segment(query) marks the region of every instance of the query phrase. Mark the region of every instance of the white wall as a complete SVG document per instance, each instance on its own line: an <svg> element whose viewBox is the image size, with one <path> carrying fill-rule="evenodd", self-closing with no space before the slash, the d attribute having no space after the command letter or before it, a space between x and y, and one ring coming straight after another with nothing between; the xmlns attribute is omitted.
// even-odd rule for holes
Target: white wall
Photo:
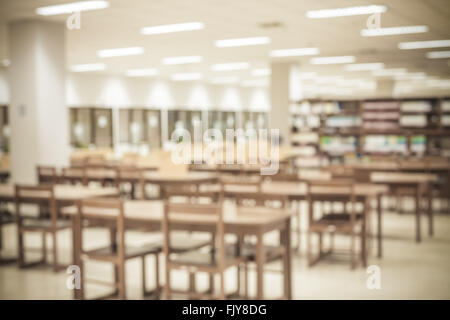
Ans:
<svg viewBox="0 0 450 320"><path fill-rule="evenodd" d="M2 67L0 67L0 104L8 104L10 100L9 93L9 86L8 82L7 69Z"/></svg>

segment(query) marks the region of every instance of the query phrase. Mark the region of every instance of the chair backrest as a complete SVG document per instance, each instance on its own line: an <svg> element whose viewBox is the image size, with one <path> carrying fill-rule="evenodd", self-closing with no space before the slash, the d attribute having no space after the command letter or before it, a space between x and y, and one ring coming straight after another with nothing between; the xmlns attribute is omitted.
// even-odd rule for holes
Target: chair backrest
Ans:
<svg viewBox="0 0 450 320"><path fill-rule="evenodd" d="M102 225L113 227L117 230L117 254L125 256L125 230L124 207L123 201L119 199L103 198L93 198L91 199L83 199L77 202L80 227L81 230L91 222L96 222L103 221Z"/></svg>
<svg viewBox="0 0 450 320"><path fill-rule="evenodd" d="M220 184L214 183L202 184L182 183L184 184L170 185L164 186L164 195L167 200L171 200L175 198L185 198L189 200L189 202L199 202L200 199L208 199L212 203L217 202L219 199L221 188Z"/></svg>
<svg viewBox="0 0 450 320"><path fill-rule="evenodd" d="M21 209L21 205L26 204L43 205L47 206L50 214L50 218L53 224L56 225L57 218L58 213L57 209L54 189L54 185L40 185L36 186L24 185L15 185L15 197L16 216L19 222L20 226L22 218Z"/></svg>
<svg viewBox="0 0 450 320"><path fill-rule="evenodd" d="M172 231L179 229L185 230L187 226L191 225L198 231L203 231L207 230L215 235L215 241L214 248L218 254L218 264L225 264L225 245L224 238L223 205L223 199L221 196L218 202L211 204L173 203L166 200L164 204L163 228L164 240L163 250L169 262L172 249L170 240ZM200 223L204 228L197 229L198 228Z"/></svg>
<svg viewBox="0 0 450 320"><path fill-rule="evenodd" d="M66 167L68 168L63 168L62 171L61 179L63 183L69 182L71 183L76 182L85 183L85 171L84 167Z"/></svg>
<svg viewBox="0 0 450 320"><path fill-rule="evenodd" d="M41 184L49 184L47 183L53 184L57 183L57 175L56 168L51 166L37 166L37 173L38 183Z"/></svg>
<svg viewBox="0 0 450 320"><path fill-rule="evenodd" d="M309 209L309 222L313 223L313 206L314 202L322 202L326 201L347 203L351 203L350 216L350 222L353 224L355 220L355 205L356 201L354 180L350 179L337 179L329 181L307 181L307 198Z"/></svg>

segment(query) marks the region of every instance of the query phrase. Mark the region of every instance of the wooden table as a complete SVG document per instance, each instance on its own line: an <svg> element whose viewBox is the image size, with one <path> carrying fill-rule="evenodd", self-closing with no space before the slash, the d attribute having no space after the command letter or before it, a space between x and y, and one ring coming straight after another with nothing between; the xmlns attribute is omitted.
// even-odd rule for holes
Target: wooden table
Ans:
<svg viewBox="0 0 450 320"><path fill-rule="evenodd" d="M362 183L357 183L354 188L356 197L359 198L377 199L377 254L380 258L382 255L382 224L381 195L388 193L388 186L380 184ZM302 200L306 200L307 192L307 185L302 182L292 182L275 181L271 182L264 182L261 186L261 193L269 195L285 195L291 200L301 201ZM337 187L315 187L315 190L329 194L335 194L337 195L348 194L348 188L336 186ZM248 193L255 192L255 190L248 186L231 185L225 187L225 195L238 192L241 193Z"/></svg>
<svg viewBox="0 0 450 320"><path fill-rule="evenodd" d="M414 190L415 198L416 230L416 241L421 242L421 228L420 211L421 213L420 203L425 192L428 196L428 208L429 224L429 235L433 235L433 214L431 206L432 195L431 192L431 188L429 188L429 184L437 179L437 176L433 174L396 172L372 172L370 175L370 179L372 183L388 185L390 188L394 189L402 187L407 188L411 188Z"/></svg>
<svg viewBox="0 0 450 320"><path fill-rule="evenodd" d="M230 202L224 202L224 207L223 216L226 233L241 235L255 235L257 239L255 260L256 264L257 280L257 299L264 299L264 294L263 289L264 285L263 268L265 260L265 248L263 242L263 237L265 233L276 230L280 232L280 245L286 248L286 257L283 262L284 286L284 294L287 299L292 299L292 275L290 243L290 227L292 212L285 209L273 209L264 207L238 208ZM163 217L163 201L156 200L152 201L146 200L127 200L124 205L125 224L127 228L136 228L153 230L158 229L160 230ZM76 207L72 206L62 209L63 213L73 217L73 257L75 265L80 265L81 241L81 231L79 227L79 218ZM185 223L177 225L174 222L174 228L181 230L213 232L215 225L204 216L200 219L196 219L188 224ZM97 213L103 217L109 216L114 220L114 213L108 210ZM74 294L75 300L79 298L78 290L74 290ZM183 221L187 218L183 216Z"/></svg>
<svg viewBox="0 0 450 320"><path fill-rule="evenodd" d="M59 185L58 185L55 185L54 188L55 195L55 199L58 205L71 205L77 201L84 198L95 197L104 197L119 196L119 192L116 188L108 187L108 188L88 186ZM13 184L0 184L0 201L5 202L10 202L14 201L14 197L15 189ZM47 198L48 194L44 191L42 200L43 199Z"/></svg>

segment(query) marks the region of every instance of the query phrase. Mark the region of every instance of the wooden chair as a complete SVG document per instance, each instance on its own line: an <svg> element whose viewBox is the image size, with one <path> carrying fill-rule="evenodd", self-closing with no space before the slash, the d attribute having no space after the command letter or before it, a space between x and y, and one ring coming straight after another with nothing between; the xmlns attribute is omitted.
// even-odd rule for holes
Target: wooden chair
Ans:
<svg viewBox="0 0 450 320"><path fill-rule="evenodd" d="M90 164L84 166L84 178L85 184L87 185L91 182L99 183L102 187L109 186L116 186L116 172L115 168L110 166L101 164L97 165Z"/></svg>
<svg viewBox="0 0 450 320"><path fill-rule="evenodd" d="M132 199L136 199L135 190L136 192L136 186L138 186L140 190L141 194L141 199L145 199L145 190L144 175L142 170L134 166L116 166L116 186L121 192L121 194ZM124 185L129 185L131 189L127 190L123 189Z"/></svg>
<svg viewBox="0 0 450 320"><path fill-rule="evenodd" d="M85 173L84 167L70 167L66 168L63 168L62 171L61 177L60 179L61 183L65 183L74 185L77 184L81 184L85 185L86 184Z"/></svg>
<svg viewBox="0 0 450 320"><path fill-rule="evenodd" d="M51 166L37 166L37 179L39 184L55 184L58 182L58 178L56 168Z"/></svg>
<svg viewBox="0 0 450 320"><path fill-rule="evenodd" d="M112 263L114 266L114 283L112 284L115 290L111 293L98 299L117 297L121 299L126 299L126 261L135 258L141 258L142 264L142 292L143 296L153 295L159 297L161 290L159 282L159 270L158 255L161 251L161 247L156 244L150 244L138 247L127 246L125 240L126 224L124 214L124 206L123 201L116 199L108 199L86 199L79 201L78 205L79 223L78 227L82 236L83 229L93 224L97 226L103 226L108 227L111 232L110 246L102 247L85 251L81 242L81 286L81 298L85 299L85 285L87 280L84 276L83 271L85 261L99 261ZM147 290L146 285L146 257L153 254L155 263L155 282L156 286L154 290ZM99 280L91 279L90 281L100 284L107 285L112 285Z"/></svg>
<svg viewBox="0 0 450 320"><path fill-rule="evenodd" d="M238 255L228 255L226 251L225 240L225 234L222 209L222 197L217 203L211 204L173 203L165 201L163 222L164 242L164 250L166 262L166 277L165 294L167 299L170 299L173 292L179 292L172 289L171 284L171 270L184 269L190 273L190 289L188 293L189 298L197 298L204 297L226 299L225 284L225 271L229 268L245 265L247 261L246 257ZM199 250L176 254L172 251L171 236L172 232L180 228L186 228L193 221L199 220L204 221L204 227L210 231L214 235L212 243L212 248L206 252ZM207 272L210 276L210 290L204 293L195 292L195 276L197 272ZM219 274L220 282L220 287L218 295L214 295L214 276ZM247 274L245 274L245 283L247 283Z"/></svg>
<svg viewBox="0 0 450 320"><path fill-rule="evenodd" d="M223 193L224 198L230 198L235 199L237 204L240 205L247 201L253 201L256 194L261 192L261 187L262 181L260 176L254 176L250 177L246 176L231 176L225 175L220 178L221 189Z"/></svg>
<svg viewBox="0 0 450 320"><path fill-rule="evenodd" d="M33 266L39 264L45 263L47 254L46 243L46 235L51 233L53 240L53 270L56 272L65 267L58 264L57 254L58 256L57 233L59 231L71 227L70 221L59 219L58 214L53 185L25 186L16 185L15 190L15 199L16 215L18 238L18 264L21 268ZM25 263L25 252L24 237L27 232L42 232L42 260L31 263ZM22 204L31 204L49 207L49 217L28 217L23 214L22 209Z"/></svg>
<svg viewBox="0 0 450 320"><path fill-rule="evenodd" d="M7 258L3 257L1 253L3 248L3 228L4 226L16 223L16 220L14 214L8 210L7 203L0 203L0 265L16 262L18 260L15 258Z"/></svg>
<svg viewBox="0 0 450 320"><path fill-rule="evenodd" d="M361 246L360 256L363 266L367 265L366 229L367 209L368 205L365 199L358 198L355 194L354 185L353 181L343 180L335 180L333 181L309 181L308 186L307 197L309 209L309 225L307 239L307 257L309 266L313 265L326 255L332 252L334 248L334 233L348 234L351 240L350 253L351 268L354 269L356 266L355 256L356 252L356 238L360 236ZM351 208L343 213L335 213L331 212L326 214L322 213L318 219L314 213L314 203L326 201L342 202L347 209L349 203ZM311 239L313 233L317 233L319 237L319 254L317 258L313 260ZM330 234L330 248L327 253L323 249L323 234ZM361 201L364 203L364 213L356 213L356 203ZM335 191L339 188L339 193Z"/></svg>

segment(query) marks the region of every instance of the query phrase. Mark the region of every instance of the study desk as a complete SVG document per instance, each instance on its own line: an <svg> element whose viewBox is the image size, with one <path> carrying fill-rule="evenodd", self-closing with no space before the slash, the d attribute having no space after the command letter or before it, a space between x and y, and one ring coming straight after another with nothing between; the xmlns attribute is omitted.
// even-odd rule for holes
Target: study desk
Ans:
<svg viewBox="0 0 450 320"><path fill-rule="evenodd" d="M433 222L432 197L431 188L428 186L433 182L437 180L437 176L433 174L397 172L372 172L370 175L370 181L373 183L387 185L394 190L398 188L412 188L415 196L416 233L416 241L421 242L421 211L420 204L424 194L427 194L428 202L427 211L429 219L429 235L433 236Z"/></svg>
<svg viewBox="0 0 450 320"><path fill-rule="evenodd" d="M257 299L264 299L264 293L263 289L264 283L263 268L266 256L263 241L264 234L273 231L280 231L280 246L284 247L286 251L286 257L283 262L284 286L284 295L286 299L292 299L292 278L290 232L290 227L292 211L284 209L273 209L264 207L238 208L232 203L224 201L223 219L226 233L240 235L253 235L257 237L255 263L256 261L257 285ZM128 200L124 202L124 213L126 228L132 228L147 229L152 231L157 230L161 230L162 219L163 219L164 202L157 200ZM81 232L79 220L80 219L75 206L63 208L62 212L68 215L72 215L73 227L73 259L75 265L80 265L81 243ZM184 223L176 224L176 216L173 217L175 220L173 228L180 230L214 232L215 225L213 225L214 221L210 221L204 215L199 219L192 219L192 223ZM99 209L96 213L104 218L109 216L113 219L115 219L114 213L109 210L102 211ZM74 289L74 298L78 299L81 295ZM183 221L187 219L184 215Z"/></svg>

